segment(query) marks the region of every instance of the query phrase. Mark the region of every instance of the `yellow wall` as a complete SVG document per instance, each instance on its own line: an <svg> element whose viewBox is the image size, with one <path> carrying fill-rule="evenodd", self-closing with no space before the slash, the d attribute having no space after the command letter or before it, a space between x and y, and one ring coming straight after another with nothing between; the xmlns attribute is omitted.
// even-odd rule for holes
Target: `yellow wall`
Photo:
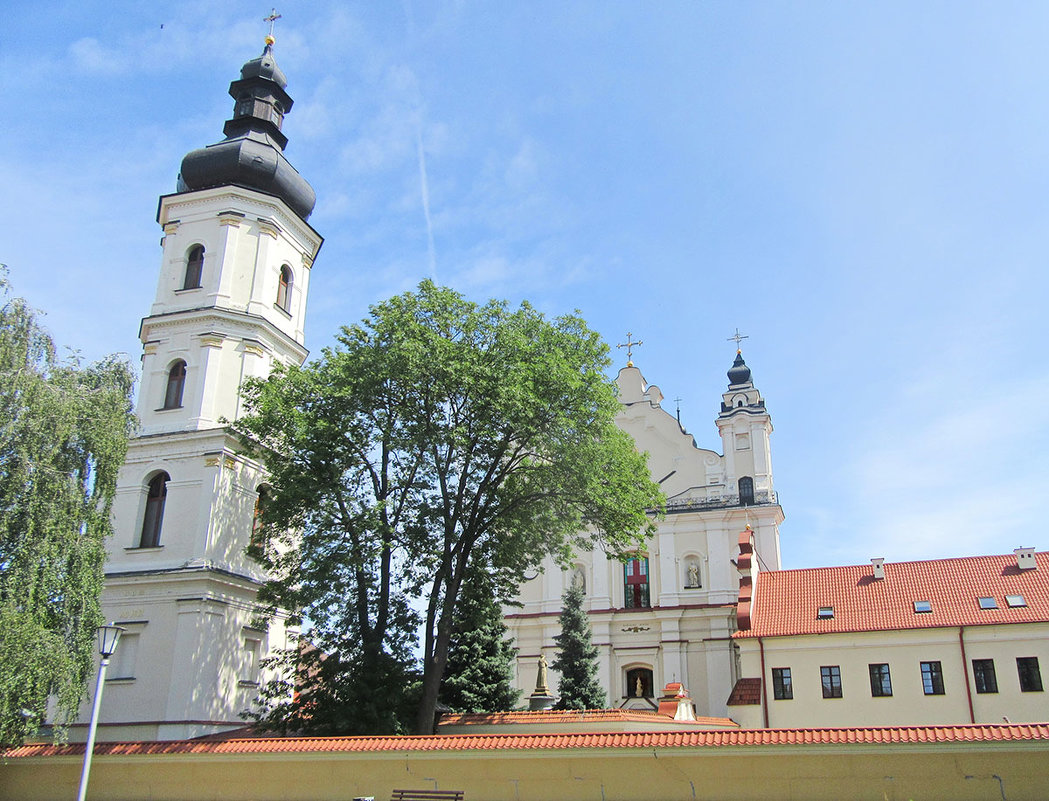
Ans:
<svg viewBox="0 0 1049 801"><path fill-rule="evenodd" d="M857 746L778 746L675 749L585 749L532 751L335 754L327 753L97 757L92 770L89 797L93 801L265 801L344 801L368 794L385 801L395 788L465 789L467 801L531 801L701 799L849 799L885 801L1007 798L1013 801L1049 799L1049 741L1015 743ZM79 758L9 759L0 769L0 798L39 801L74 798L80 767Z"/></svg>

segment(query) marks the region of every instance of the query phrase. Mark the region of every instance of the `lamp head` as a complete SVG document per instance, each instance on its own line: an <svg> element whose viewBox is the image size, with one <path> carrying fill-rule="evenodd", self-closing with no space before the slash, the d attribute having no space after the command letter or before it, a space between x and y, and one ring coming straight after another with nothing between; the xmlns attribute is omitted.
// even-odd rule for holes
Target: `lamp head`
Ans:
<svg viewBox="0 0 1049 801"><path fill-rule="evenodd" d="M111 622L110 624L101 626L97 629L98 648L100 655L103 659L107 659L115 652L120 636L126 629Z"/></svg>

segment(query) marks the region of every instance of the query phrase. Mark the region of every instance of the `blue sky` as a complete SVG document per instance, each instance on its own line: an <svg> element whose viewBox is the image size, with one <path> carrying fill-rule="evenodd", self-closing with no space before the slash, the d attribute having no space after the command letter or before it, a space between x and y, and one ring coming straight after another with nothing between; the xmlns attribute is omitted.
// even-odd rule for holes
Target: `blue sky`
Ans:
<svg viewBox="0 0 1049 801"><path fill-rule="evenodd" d="M318 191L312 223L327 239L312 274L307 345L316 353L372 303L430 276L475 298L527 299L550 315L577 310L613 345L630 331L645 340L634 361L663 391L701 447L721 448L713 422L735 346L725 340L739 327L745 356L774 419L774 473L787 519L781 530L785 567L1007 552L1021 545L1049 548L1039 517L1049 481L1049 373L1043 344L1049 219L1049 5L1041 3L475 2L292 2L281 4L275 51L296 104L285 122L289 158ZM139 360L138 322L152 303L159 263L156 197L172 190L180 161L187 151L218 140L233 103L225 91L242 63L260 53L269 6L253 2L149 4L87 1L23 4L6 0L1 28L0 251L16 291L42 310L56 339L92 358L120 350Z"/></svg>

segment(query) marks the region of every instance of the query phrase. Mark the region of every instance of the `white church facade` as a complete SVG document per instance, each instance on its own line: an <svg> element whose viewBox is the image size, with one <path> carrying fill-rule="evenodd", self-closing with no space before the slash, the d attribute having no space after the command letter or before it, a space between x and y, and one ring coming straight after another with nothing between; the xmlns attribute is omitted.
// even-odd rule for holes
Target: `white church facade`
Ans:
<svg viewBox="0 0 1049 801"><path fill-rule="evenodd" d="M656 708L659 690L670 681L686 685L700 715L722 717L739 672L733 639L740 576L734 566L739 532L749 525L754 534L757 554L766 569L780 569L779 526L784 517L774 487L770 449L771 419L741 354L737 353L716 422L722 440L722 452L700 448L674 415L661 408L663 396L657 385L649 385L631 361L616 378L622 407L616 423L633 437L639 450L647 453L650 474L668 496L667 513L646 548L624 564L598 551L578 554L571 570L563 570L549 558L538 575L522 585L518 598L521 607L507 607L505 620L518 651L515 684L527 697L535 686L538 656L554 662L562 595L572 581L583 582L594 642L599 652L599 673L610 707ZM550 687L556 691L557 677L551 670Z"/></svg>
<svg viewBox="0 0 1049 801"><path fill-rule="evenodd" d="M260 624L253 608L263 573L245 554L266 489L261 465L245 457L222 423L240 414L240 385L246 377L267 375L276 362L300 364L305 359L304 322L310 272L323 238L306 222L315 202L313 190L284 157L281 124L292 103L268 41L263 55L246 63L229 89L236 105L222 141L185 156L176 193L160 198L158 220L163 231L161 265L155 302L141 325L142 373L137 412L140 424L119 476L114 509L115 536L109 540L102 614L126 629L109 671L98 739L182 739L243 725L239 713L250 706L264 680L259 661L289 641L282 618Z"/></svg>

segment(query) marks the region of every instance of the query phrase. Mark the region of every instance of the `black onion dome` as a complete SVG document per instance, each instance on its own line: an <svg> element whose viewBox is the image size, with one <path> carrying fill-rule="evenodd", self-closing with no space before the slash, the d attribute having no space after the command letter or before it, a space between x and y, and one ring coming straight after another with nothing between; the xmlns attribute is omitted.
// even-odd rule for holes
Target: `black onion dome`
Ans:
<svg viewBox="0 0 1049 801"><path fill-rule="evenodd" d="M226 122L223 131L226 137L223 141L192 151L183 158L178 186L180 192L230 185L236 185L258 190L281 198L305 221L312 212L316 201L315 191L282 154L288 139L281 131L284 115L292 108L293 100L285 90L288 81L277 65L269 42L260 56L244 64L241 70L241 78L231 83L229 93L235 99L234 116Z"/></svg>
<svg viewBox="0 0 1049 801"><path fill-rule="evenodd" d="M733 365L727 373L730 385L736 385L748 383L751 379L751 371L744 361L741 352L737 352Z"/></svg>

